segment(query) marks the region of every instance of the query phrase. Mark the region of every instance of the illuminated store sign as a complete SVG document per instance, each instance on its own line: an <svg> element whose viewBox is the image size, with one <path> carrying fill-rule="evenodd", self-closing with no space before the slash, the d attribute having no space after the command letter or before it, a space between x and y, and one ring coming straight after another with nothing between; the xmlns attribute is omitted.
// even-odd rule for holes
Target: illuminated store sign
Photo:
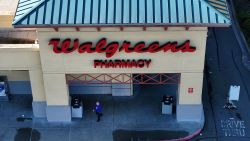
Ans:
<svg viewBox="0 0 250 141"><path fill-rule="evenodd" d="M133 46L132 46L130 41L126 41L125 39L122 44L118 44L120 43L116 41L110 42L108 43L106 38L102 38L102 39L98 41L95 45L95 47L93 47L94 43L92 42L85 42L80 44L78 39L70 40L72 39L66 39L62 41L61 39L51 39L48 44L53 46L53 51L56 53L66 53L64 54L71 53L75 51L76 51L81 54L82 53L105 53L107 58L109 58L116 54L117 52L136 53L147 53L166 52L193 52L197 49L194 47L190 46L190 41L188 40L184 43L180 45L176 41L174 42L168 42L164 44L160 45L161 44L157 41L150 43L147 47L145 42L143 41L137 43Z"/></svg>
<svg viewBox="0 0 250 141"><path fill-rule="evenodd" d="M131 53L146 53L169 52L174 52L172 53L180 52L184 53L189 52L194 52L196 51L196 47L191 46L189 40L186 41L182 44L177 44L179 43L175 41L173 42L167 42L163 44L161 44L157 41L152 42L147 45L144 41L137 42L136 44L132 45L131 42L126 40L121 43L117 41L108 42L106 38L103 38L100 40L95 44L92 42L85 42L81 43L80 44L79 39L67 39L63 40L54 38L50 40L48 45L52 46L54 53L58 53L57 54L61 53L68 54L74 52L78 52L79 54L88 53L105 53L107 58L109 58L113 57L116 53L120 52ZM144 68L144 67L148 68L151 63L151 59L141 59L137 60L133 59L124 59L126 60L120 59L122 60L94 60L94 68L100 67L98 68Z"/></svg>
<svg viewBox="0 0 250 141"><path fill-rule="evenodd" d="M96 67L103 68L149 68L149 67L151 63L151 59L141 59L137 60L133 59L133 60L128 59L124 59L120 60L118 59L116 60L94 60L94 68L98 68Z"/></svg>

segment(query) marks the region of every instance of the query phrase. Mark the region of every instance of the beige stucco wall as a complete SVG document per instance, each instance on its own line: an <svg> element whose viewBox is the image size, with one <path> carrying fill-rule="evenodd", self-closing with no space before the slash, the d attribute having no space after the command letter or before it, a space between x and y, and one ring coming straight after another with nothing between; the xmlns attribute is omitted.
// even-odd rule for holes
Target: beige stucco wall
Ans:
<svg viewBox="0 0 250 141"><path fill-rule="evenodd" d="M167 32L159 28L154 28L144 31L138 28L129 28L121 32L116 29L104 29L100 32L96 31L96 29L83 29L79 32L76 32L75 29L59 29L59 32L56 32L51 29L40 29L38 33L40 45L40 51L42 67L44 75L45 88L48 105L66 105L69 101L67 86L65 82L65 74L72 74L91 73L95 74L100 73L174 73L181 73L181 83L179 89L179 99L178 104L201 104L202 85L206 43L207 33L207 28L192 28L188 31L183 28L170 28ZM197 48L196 52L190 53L163 53L161 52L152 54L148 53L130 53L130 54L122 52L116 54L111 58L107 58L112 60L117 59L153 59L150 68L138 69L101 69L93 67L93 60L98 59L107 59L104 54L96 54L98 53L90 54L79 54L76 52L69 54L56 54L52 51L52 47L48 45L49 40L53 38L61 38L62 40L68 38L74 39L79 38L80 42L92 41L95 43L104 36L109 41L121 41L128 40L134 43L141 41L145 41L146 43L150 43L154 41L159 41L161 44L169 41L178 41L180 44L187 40L191 40L191 45ZM188 94L188 88L194 88L194 94Z"/></svg>
<svg viewBox="0 0 250 141"><path fill-rule="evenodd" d="M43 77L44 81L45 91L47 101L47 105L68 105L69 103L69 99L68 88L66 84L66 78L65 74L44 74Z"/></svg>
<svg viewBox="0 0 250 141"><path fill-rule="evenodd" d="M0 15L0 28L11 28L12 26L13 17L15 16L11 15L1 15L1 12Z"/></svg>
<svg viewBox="0 0 250 141"><path fill-rule="evenodd" d="M31 81L31 85L32 91L33 101L44 101L46 100L44 90L42 74L41 63L40 58L39 49L38 45L24 44L0 44L0 75L7 75L9 81Z"/></svg>
<svg viewBox="0 0 250 141"><path fill-rule="evenodd" d="M10 81L30 81L29 74L30 73L26 70L22 71L17 71L13 70L15 71L11 70L8 71L4 70L6 71L1 70L0 72L0 76L7 76L9 82Z"/></svg>
<svg viewBox="0 0 250 141"><path fill-rule="evenodd" d="M18 3L19 0L0 0L0 14L3 13L8 12L10 14L14 15L17 7Z"/></svg>
<svg viewBox="0 0 250 141"><path fill-rule="evenodd" d="M73 31L68 30L64 29L64 31L56 32L47 31L45 30L38 32L39 39L40 45L40 52L41 56L42 66L44 73L165 73L198 72L203 72L206 41L207 33L206 27L201 30L191 30L187 31L183 29L179 28L175 28L175 30L170 30L166 31L162 30L142 31L135 31L137 32L130 31L116 32L112 31L98 32L94 31L88 32L76 32L73 28ZM165 53L161 52L152 54L148 53L140 53L142 54L134 53L127 53L121 52L109 59L146 59L151 58L152 62L150 68L146 69L103 69L93 68L93 60L98 59L107 59L104 54L99 54L95 53L91 54L83 53L85 54L80 54L76 52L69 54L56 54L52 51L52 47L47 45L51 38L59 38L64 39L69 38L73 39L78 38L81 42L88 41L92 41L95 43L103 37L107 38L110 41L121 41L128 40L133 43L137 43L139 41L145 41L148 43L155 41L160 41L160 43L164 43L170 41L178 41L180 45L187 40L190 40L192 46L196 46L197 48L196 52L190 53Z"/></svg>
<svg viewBox="0 0 250 141"><path fill-rule="evenodd" d="M122 32L116 29L105 29L105 31L100 32L93 30L77 32L73 29L63 29L63 31L57 32L50 29L39 30L38 34L39 38L40 48L35 45L0 45L0 70L28 70L32 86L33 98L36 101L45 101L46 99L48 105L68 105L69 103L68 87L67 87L65 74L73 74L90 73L94 74L101 73L170 73L181 73L181 81L179 89L179 104L201 104L202 83L204 63L207 32L207 28L193 28L187 31L183 28L171 28L167 31L158 28L148 29L147 31L143 31L140 29L135 28L133 29L127 29ZM63 39L68 38L79 38L81 42L90 41L96 42L103 37L107 38L110 41L121 41L128 40L135 44L139 41L145 41L148 43L155 41L162 43L170 41L177 41L182 44L185 40L190 40L192 46L196 46L197 50L193 53L165 53L161 52L152 54L148 53L143 53L139 54L135 53L118 53L110 59L152 59L151 68L137 69L99 69L93 67L93 60L98 59L107 59L104 54L79 54L76 52L69 54L56 54L52 51L52 47L48 46L48 43L51 38L59 38ZM187 93L187 88L194 88L194 92L192 95Z"/></svg>
<svg viewBox="0 0 250 141"><path fill-rule="evenodd" d="M202 95L203 77L203 73L201 72L199 73L182 73L181 76L180 84L179 89L179 99L178 103L181 104L202 104ZM188 93L188 89L190 88L193 88L193 92L192 93Z"/></svg>
<svg viewBox="0 0 250 141"><path fill-rule="evenodd" d="M38 102L45 102L46 100L45 91L44 87L43 74L41 69L37 70L29 70L29 74L31 83L31 87L32 91L33 101Z"/></svg>
<svg viewBox="0 0 250 141"><path fill-rule="evenodd" d="M0 0L0 28L10 28L12 27L12 23L15 13L17 5L19 0Z"/></svg>
<svg viewBox="0 0 250 141"><path fill-rule="evenodd" d="M34 45L26 44L28 45L22 44L10 44L12 45L4 44L0 44L0 70L28 70L41 69L41 65L39 51L38 45Z"/></svg>

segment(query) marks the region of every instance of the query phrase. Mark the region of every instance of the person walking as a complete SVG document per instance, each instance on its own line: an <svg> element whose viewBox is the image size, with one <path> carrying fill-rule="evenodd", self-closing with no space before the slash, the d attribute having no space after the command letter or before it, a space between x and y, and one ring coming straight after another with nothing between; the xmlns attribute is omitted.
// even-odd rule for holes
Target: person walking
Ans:
<svg viewBox="0 0 250 141"><path fill-rule="evenodd" d="M103 116L102 110L102 106L100 102L98 101L97 101L94 107L93 112L96 112L97 118L97 122L100 122L101 118L101 116Z"/></svg>

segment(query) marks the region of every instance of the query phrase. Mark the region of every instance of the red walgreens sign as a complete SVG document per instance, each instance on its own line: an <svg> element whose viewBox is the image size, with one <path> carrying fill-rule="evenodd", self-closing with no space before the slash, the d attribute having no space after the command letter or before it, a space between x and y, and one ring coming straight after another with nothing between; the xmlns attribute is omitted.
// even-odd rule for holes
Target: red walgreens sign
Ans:
<svg viewBox="0 0 250 141"><path fill-rule="evenodd" d="M143 41L141 41L137 43L133 46L130 41L125 40L120 44L118 41L108 42L106 38L103 38L100 40L95 44L92 42L85 42L81 43L80 44L79 39L70 40L72 39L67 39L63 40L59 39L52 39L49 41L49 45L52 45L54 53L63 53L67 54L76 51L81 54L84 53L105 53L107 58L109 58L113 56L118 52L135 53L148 53L167 52L184 52L182 53L188 52L192 52L196 51L196 47L194 47L190 46L190 41L188 40L182 44L177 44L179 43L175 41L173 42L168 42L164 44L160 45L161 44L157 41L152 42L148 45Z"/></svg>

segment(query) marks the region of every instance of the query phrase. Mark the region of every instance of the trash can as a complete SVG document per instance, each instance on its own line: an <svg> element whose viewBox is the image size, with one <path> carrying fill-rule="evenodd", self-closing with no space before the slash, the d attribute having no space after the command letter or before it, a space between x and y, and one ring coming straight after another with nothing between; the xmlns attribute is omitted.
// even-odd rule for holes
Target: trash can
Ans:
<svg viewBox="0 0 250 141"><path fill-rule="evenodd" d="M72 98L71 102L71 106L72 118L82 118L83 116L83 104L81 99L79 98L73 97L75 98Z"/></svg>
<svg viewBox="0 0 250 141"><path fill-rule="evenodd" d="M171 116L173 109L173 96L165 95L164 94L162 101L162 114L170 114Z"/></svg>

